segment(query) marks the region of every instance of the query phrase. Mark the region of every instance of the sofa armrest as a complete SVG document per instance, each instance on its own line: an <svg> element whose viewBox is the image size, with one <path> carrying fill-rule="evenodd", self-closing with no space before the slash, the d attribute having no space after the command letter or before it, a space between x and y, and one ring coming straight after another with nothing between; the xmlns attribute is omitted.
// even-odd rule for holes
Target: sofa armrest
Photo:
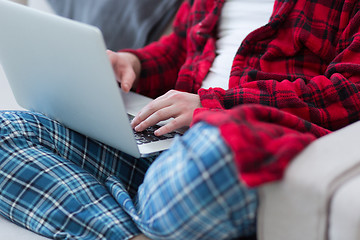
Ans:
<svg viewBox="0 0 360 240"><path fill-rule="evenodd" d="M342 129L321 138L311 144L293 160L286 172L284 177L281 181L264 185L259 190L260 200L260 204L258 212L258 239L261 240L321 240L326 239L329 233L329 222L331 206L333 197L336 192L344 183L353 178L360 173L360 122L357 122Z"/></svg>
<svg viewBox="0 0 360 240"><path fill-rule="evenodd" d="M19 226L15 224L0 216L0 239L13 240L46 240L49 238L46 238L30 231Z"/></svg>

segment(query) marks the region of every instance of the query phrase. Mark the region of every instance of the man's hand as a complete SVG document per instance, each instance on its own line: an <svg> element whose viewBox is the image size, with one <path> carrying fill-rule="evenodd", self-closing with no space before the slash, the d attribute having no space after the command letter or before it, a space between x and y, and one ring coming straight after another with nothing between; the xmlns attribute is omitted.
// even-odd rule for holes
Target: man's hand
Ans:
<svg viewBox="0 0 360 240"><path fill-rule="evenodd" d="M118 53L108 50L107 51L108 55L118 82L121 84L121 89L122 87L123 91L128 92L136 85L136 81L140 74L141 68L141 64L138 58L133 54L124 52L122 53Z"/></svg>
<svg viewBox="0 0 360 240"><path fill-rule="evenodd" d="M195 109L201 107L200 99L198 95L189 93L171 90L163 95L157 98L142 109L133 120L131 124L133 128L137 131L142 131L149 127L154 125L161 121L167 120L170 118L174 118L168 123L157 130L153 133L158 136L168 133L182 127L186 126L190 126L192 119L193 113Z"/></svg>

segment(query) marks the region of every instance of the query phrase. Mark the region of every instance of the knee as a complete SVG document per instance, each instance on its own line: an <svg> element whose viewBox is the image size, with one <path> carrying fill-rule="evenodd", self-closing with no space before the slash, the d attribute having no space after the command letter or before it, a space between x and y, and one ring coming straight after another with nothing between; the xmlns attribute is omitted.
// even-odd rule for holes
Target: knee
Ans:
<svg viewBox="0 0 360 240"><path fill-rule="evenodd" d="M1 136L8 135L11 133L18 132L22 129L21 128L19 125L22 122L20 116L19 118L19 113L15 112L7 111L2 111L4 112L0 112L0 132Z"/></svg>
<svg viewBox="0 0 360 240"><path fill-rule="evenodd" d="M25 111L2 111L0 114L0 130L1 144L7 143L11 143L11 147L15 144L19 146L27 146L36 144L40 143L40 136L43 137L50 131L43 131L46 130L42 122L43 121L42 116L38 114Z"/></svg>
<svg viewBox="0 0 360 240"><path fill-rule="evenodd" d="M11 130L12 132L16 131L20 131L24 130L24 125L29 121L28 117L29 119L30 114L25 111L0 111L0 130L7 131Z"/></svg>
<svg viewBox="0 0 360 240"><path fill-rule="evenodd" d="M176 176L161 183L160 186L152 182L153 187L150 192L145 192L148 190L142 189L145 185L141 185L138 197L138 206L140 222L140 229L148 236L152 239L165 239L169 240L176 239L230 239L254 234L256 230L256 221L257 197L256 190L249 190L239 184L235 175L233 179L228 179L209 173L205 173L205 175L199 174L197 179L191 180L191 183L182 180ZM223 183L221 187L213 182Z"/></svg>
<svg viewBox="0 0 360 240"><path fill-rule="evenodd" d="M152 238L159 239L220 239L236 237L245 233L250 225L255 225L255 215L257 204L255 190L249 190L239 182L232 154L223 144L217 131L210 130L205 134L201 132L200 144L202 149L198 149L188 142L189 136L177 140L171 149L160 157L152 164L147 172L143 184L139 187L137 206L141 221L140 225L144 233ZM241 233L238 229L242 229Z"/></svg>

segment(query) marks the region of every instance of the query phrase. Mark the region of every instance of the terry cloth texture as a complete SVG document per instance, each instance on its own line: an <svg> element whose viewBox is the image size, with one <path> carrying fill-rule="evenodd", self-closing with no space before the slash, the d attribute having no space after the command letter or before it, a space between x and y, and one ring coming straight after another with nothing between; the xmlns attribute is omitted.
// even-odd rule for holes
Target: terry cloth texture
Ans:
<svg viewBox="0 0 360 240"><path fill-rule="evenodd" d="M333 131L360 120L360 2L356 0L276 0L270 21L264 26L255 30L245 38L235 55L229 80L229 89L225 90L218 88L200 89L202 82L209 70L215 57L218 21L224 1L195 0L187 1L181 6L174 23L174 33L139 50L126 50L137 55L143 64L137 91L146 95L156 97L172 89L199 94L203 110L195 112L194 119L214 124L220 129L222 136L236 154L235 159L240 178L251 187L267 182L281 179L288 163L312 141ZM259 142L268 149L257 148L262 154L254 154L249 158L242 154L242 149L248 151ZM232 130L211 120L217 118L217 113L222 123L230 122L234 125L247 126L245 133L240 127ZM212 113L196 116L205 110ZM252 111L250 117L245 115ZM276 131L271 130L275 125ZM244 142L249 145L242 146Z"/></svg>

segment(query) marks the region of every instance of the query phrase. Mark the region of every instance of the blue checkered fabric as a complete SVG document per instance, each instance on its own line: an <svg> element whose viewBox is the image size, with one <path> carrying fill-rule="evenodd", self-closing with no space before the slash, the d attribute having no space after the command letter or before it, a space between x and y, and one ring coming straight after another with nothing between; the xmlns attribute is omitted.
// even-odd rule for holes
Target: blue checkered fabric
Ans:
<svg viewBox="0 0 360 240"><path fill-rule="evenodd" d="M57 122L35 113L25 112L0 112L0 214L19 225L50 238L61 239L129 239L141 232L153 239L230 239L255 233L257 198L256 190L245 188L238 179L230 150L223 141L217 129L206 124L202 123L196 125L182 137L177 138L171 148L156 158L145 158L137 159L66 128Z"/></svg>

